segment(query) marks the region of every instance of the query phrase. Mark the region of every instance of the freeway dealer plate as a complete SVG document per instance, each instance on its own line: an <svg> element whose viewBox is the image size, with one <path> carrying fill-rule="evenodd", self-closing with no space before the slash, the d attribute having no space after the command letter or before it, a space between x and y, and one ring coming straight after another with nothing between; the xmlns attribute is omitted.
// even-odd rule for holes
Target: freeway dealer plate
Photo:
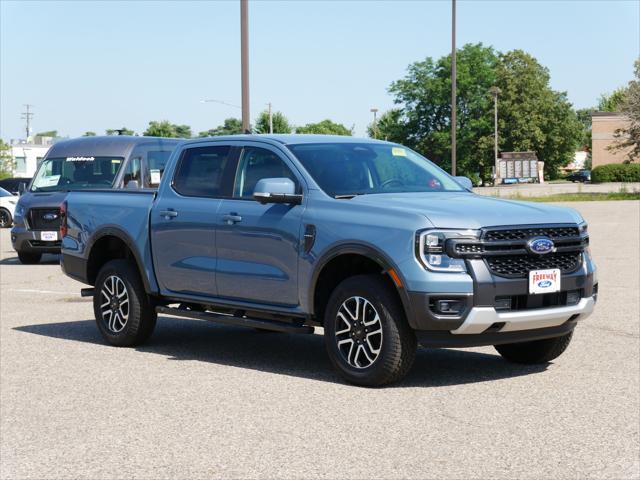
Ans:
<svg viewBox="0 0 640 480"><path fill-rule="evenodd" d="M550 293L560 291L561 281L561 274L560 269L550 269L546 270L533 270L529 272L529 294L539 294Z"/></svg>
<svg viewBox="0 0 640 480"><path fill-rule="evenodd" d="M56 231L44 231L40 232L40 240L43 241L57 241L58 239L58 232Z"/></svg>

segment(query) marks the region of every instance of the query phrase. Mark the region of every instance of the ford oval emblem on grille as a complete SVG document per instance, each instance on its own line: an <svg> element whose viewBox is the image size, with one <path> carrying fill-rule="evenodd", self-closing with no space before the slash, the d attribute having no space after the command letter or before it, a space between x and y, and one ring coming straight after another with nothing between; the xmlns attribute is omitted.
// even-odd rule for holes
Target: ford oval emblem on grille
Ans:
<svg viewBox="0 0 640 480"><path fill-rule="evenodd" d="M527 249L532 253L541 255L553 252L555 250L554 243L550 238L546 237L537 237L530 239L527 243Z"/></svg>
<svg viewBox="0 0 640 480"><path fill-rule="evenodd" d="M53 213L47 213L42 216L43 220L49 221L49 222L54 220L58 218L58 215L57 215Z"/></svg>

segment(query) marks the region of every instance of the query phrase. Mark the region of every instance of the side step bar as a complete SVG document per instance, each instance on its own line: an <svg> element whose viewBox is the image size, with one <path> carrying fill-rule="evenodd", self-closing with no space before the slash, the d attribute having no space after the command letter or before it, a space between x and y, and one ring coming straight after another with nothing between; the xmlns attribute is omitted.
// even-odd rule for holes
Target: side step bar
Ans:
<svg viewBox="0 0 640 480"><path fill-rule="evenodd" d="M298 326L288 323L269 320L263 320L237 317L209 312L202 312L162 306L156 306L156 312L162 314L208 321L229 325L241 326L269 330L288 333L312 334L314 331L313 327L307 326Z"/></svg>

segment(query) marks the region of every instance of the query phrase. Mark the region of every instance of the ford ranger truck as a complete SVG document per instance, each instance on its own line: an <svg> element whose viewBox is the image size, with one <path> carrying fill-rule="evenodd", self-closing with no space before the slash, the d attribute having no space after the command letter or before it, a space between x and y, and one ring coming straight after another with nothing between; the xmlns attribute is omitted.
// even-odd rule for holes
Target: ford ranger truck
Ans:
<svg viewBox="0 0 640 480"><path fill-rule="evenodd" d="M566 351L576 325L593 311L597 296L596 270L590 254L587 224L576 210L556 206L483 197L472 193L469 179L451 176L420 155L399 144L348 137L305 135L245 135L191 140L178 146L168 161L158 191L132 190L70 191L62 208L62 267L66 274L88 285L81 294L92 297L97 326L108 344L131 347L147 340L153 332L158 314L306 335L322 326L328 356L338 373L348 381L362 386L380 386L402 379L412 366L418 345L435 348L493 346L508 362L547 363Z"/></svg>

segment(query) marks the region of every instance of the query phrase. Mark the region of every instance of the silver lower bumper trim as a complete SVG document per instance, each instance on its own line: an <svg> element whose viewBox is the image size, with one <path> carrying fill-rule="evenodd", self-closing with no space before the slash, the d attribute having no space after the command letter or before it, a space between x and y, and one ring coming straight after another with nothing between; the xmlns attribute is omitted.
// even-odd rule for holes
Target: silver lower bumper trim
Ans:
<svg viewBox="0 0 640 480"><path fill-rule="evenodd" d="M454 334L478 334L483 332L493 324L505 322L505 325L498 331L507 332L552 327L560 325L575 315L580 315L580 319L585 318L592 313L595 303L593 297L582 298L578 304L570 306L517 311L499 312L492 307L473 307L464 322L461 326L450 332Z"/></svg>

